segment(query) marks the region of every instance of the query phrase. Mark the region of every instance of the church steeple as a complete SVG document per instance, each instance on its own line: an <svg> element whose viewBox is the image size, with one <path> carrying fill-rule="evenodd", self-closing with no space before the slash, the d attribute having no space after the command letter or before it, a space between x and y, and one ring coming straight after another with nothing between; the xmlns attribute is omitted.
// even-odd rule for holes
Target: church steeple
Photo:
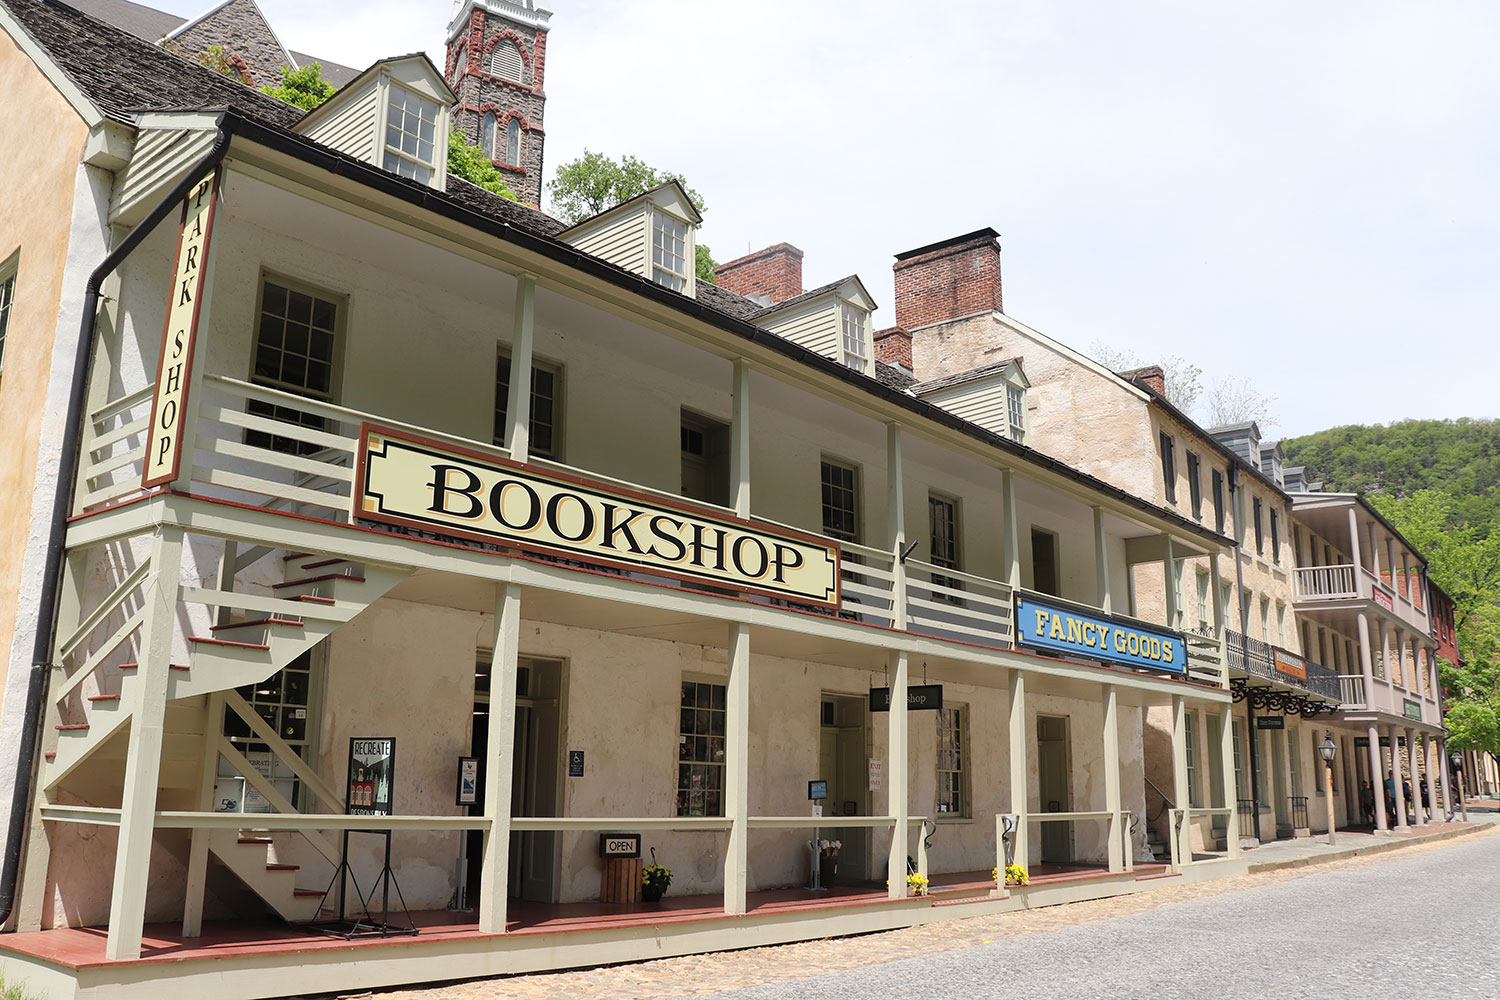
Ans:
<svg viewBox="0 0 1500 1000"><path fill-rule="evenodd" d="M472 141L485 150L522 202L541 207L544 133L543 123L546 41L552 12L547 0L458 0L448 32L446 79L459 99L452 109L452 122Z"/></svg>

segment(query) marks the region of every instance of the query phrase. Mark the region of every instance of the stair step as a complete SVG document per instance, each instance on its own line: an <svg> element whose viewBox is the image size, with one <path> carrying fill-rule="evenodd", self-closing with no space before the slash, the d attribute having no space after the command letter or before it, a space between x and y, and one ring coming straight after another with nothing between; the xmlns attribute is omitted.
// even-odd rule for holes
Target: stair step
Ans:
<svg viewBox="0 0 1500 1000"><path fill-rule="evenodd" d="M340 557L333 557L312 562L304 563L299 567L303 570L311 570L341 563L346 563L351 561Z"/></svg>
<svg viewBox="0 0 1500 1000"><path fill-rule="evenodd" d="M270 650L269 644L252 643L198 636L190 636L188 642L203 645L211 645L262 650Z"/></svg>
<svg viewBox="0 0 1500 1000"><path fill-rule="evenodd" d="M59 731L86 731L90 729L90 725L86 723L80 724L64 724L56 725L55 729Z"/></svg>
<svg viewBox="0 0 1500 1000"><path fill-rule="evenodd" d="M289 562L309 557L313 553L299 552L292 552L283 557L283 562Z"/></svg>
<svg viewBox="0 0 1500 1000"><path fill-rule="evenodd" d="M229 630L243 628L267 626L281 626L304 627L305 623L300 620L276 617L250 620L212 626L210 630L216 633L223 630Z"/></svg>
<svg viewBox="0 0 1500 1000"><path fill-rule="evenodd" d="M300 866L296 865L269 863L264 866L267 871L295 871L300 869Z"/></svg>
<svg viewBox="0 0 1500 1000"><path fill-rule="evenodd" d="M365 577L340 574L325 574L311 577L300 578L273 585L273 590L277 590L332 580L346 580L357 583L366 583Z"/></svg>
<svg viewBox="0 0 1500 1000"><path fill-rule="evenodd" d="M123 663L119 665L117 669L123 671L129 670L133 671L138 669L139 663L132 662L130 663ZM171 664L169 669L186 671L191 669L189 665L183 664Z"/></svg>
<svg viewBox="0 0 1500 1000"><path fill-rule="evenodd" d="M49 760L54 760L57 755L56 751L49 751L44 753L44 757Z"/></svg>
<svg viewBox="0 0 1500 1000"><path fill-rule="evenodd" d="M111 695L101 695L89 696L87 700L91 702L117 702L121 700L121 695L117 694Z"/></svg>
<svg viewBox="0 0 1500 1000"><path fill-rule="evenodd" d="M314 595L296 595L289 598L291 600L332 606L337 603L335 599Z"/></svg>
<svg viewBox="0 0 1500 1000"><path fill-rule="evenodd" d="M238 843L242 845L271 845L275 842L270 838L246 837L242 837L238 839Z"/></svg>
<svg viewBox="0 0 1500 1000"><path fill-rule="evenodd" d="M293 891L293 897L305 897L309 898L314 897L322 897L326 894L325 890L296 888Z"/></svg>

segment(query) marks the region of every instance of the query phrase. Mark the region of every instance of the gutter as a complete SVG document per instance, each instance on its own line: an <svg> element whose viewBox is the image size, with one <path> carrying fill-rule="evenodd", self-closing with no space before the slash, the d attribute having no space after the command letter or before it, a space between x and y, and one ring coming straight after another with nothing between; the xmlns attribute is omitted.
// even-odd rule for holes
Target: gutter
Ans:
<svg viewBox="0 0 1500 1000"><path fill-rule="evenodd" d="M226 157L234 123L227 115L220 118L216 138L209 152L94 269L87 279L67 410L58 476L49 525L41 592L23 720L3 861L0 865L0 925L7 923L14 908L23 843L29 824L37 767L37 751L52 663L68 517L80 462L81 436L93 351L101 284L182 201L191 189Z"/></svg>

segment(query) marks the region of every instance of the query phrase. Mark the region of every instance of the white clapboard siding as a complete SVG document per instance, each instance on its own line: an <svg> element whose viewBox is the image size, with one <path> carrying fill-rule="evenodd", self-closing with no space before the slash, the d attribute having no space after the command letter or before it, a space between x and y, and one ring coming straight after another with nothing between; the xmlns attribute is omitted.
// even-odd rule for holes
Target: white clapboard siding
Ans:
<svg viewBox="0 0 1500 1000"><path fill-rule="evenodd" d="M1007 382L999 372L988 377L976 379L922 396L924 400L997 434L1008 435L1010 426L1007 405Z"/></svg>
<svg viewBox="0 0 1500 1000"><path fill-rule="evenodd" d="M796 306L766 318L758 324L768 331L835 361L842 361L842 346L838 300L831 294L825 298L819 298L800 306Z"/></svg>
<svg viewBox="0 0 1500 1000"><path fill-rule="evenodd" d="M648 259L647 206L641 205L638 211L608 217L599 221L596 225L586 226L567 236L568 242L579 250L635 273L648 275Z"/></svg>
<svg viewBox="0 0 1500 1000"><path fill-rule="evenodd" d="M336 112L316 123L307 133L309 138L366 162L375 162L379 88L372 79L362 88L363 92L346 98L347 104Z"/></svg>
<svg viewBox="0 0 1500 1000"><path fill-rule="evenodd" d="M216 136L215 129L191 128L142 128L130 164L121 172L110 209L110 222L137 221L133 217L136 212L143 214L182 178L192 166L207 154Z"/></svg>

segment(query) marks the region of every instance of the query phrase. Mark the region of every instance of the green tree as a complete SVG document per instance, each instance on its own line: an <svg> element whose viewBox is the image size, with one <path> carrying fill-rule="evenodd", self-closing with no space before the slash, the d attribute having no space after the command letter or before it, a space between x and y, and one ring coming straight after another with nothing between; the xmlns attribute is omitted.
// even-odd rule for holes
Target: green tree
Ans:
<svg viewBox="0 0 1500 1000"><path fill-rule="evenodd" d="M1201 395L1203 370L1177 355L1170 355L1156 363L1163 371L1167 401L1185 413L1190 413ZM1096 340L1090 344L1089 350L1092 357L1112 371L1119 373L1145 367L1149 364L1134 352L1117 348Z"/></svg>
<svg viewBox="0 0 1500 1000"><path fill-rule="evenodd" d="M717 265L707 245L698 242L696 246L696 256L695 267L697 280L713 284L717 283L716 271Z"/></svg>
<svg viewBox="0 0 1500 1000"><path fill-rule="evenodd" d="M456 126L449 131L448 171L450 175L462 178L503 198L513 201L518 200L500 172L480 147L469 143L461 131Z"/></svg>
<svg viewBox="0 0 1500 1000"><path fill-rule="evenodd" d="M322 77L321 64L315 62L295 69L284 67L280 83L259 88L261 92L307 111L311 111L335 93L336 88Z"/></svg>
<svg viewBox="0 0 1500 1000"><path fill-rule="evenodd" d="M700 214L706 209L703 198L689 186L681 174L657 170L635 157L627 154L616 161L600 153L585 150L584 156L559 166L550 186L552 214L571 225L597 214L671 180L675 180L683 186L693 204Z"/></svg>

